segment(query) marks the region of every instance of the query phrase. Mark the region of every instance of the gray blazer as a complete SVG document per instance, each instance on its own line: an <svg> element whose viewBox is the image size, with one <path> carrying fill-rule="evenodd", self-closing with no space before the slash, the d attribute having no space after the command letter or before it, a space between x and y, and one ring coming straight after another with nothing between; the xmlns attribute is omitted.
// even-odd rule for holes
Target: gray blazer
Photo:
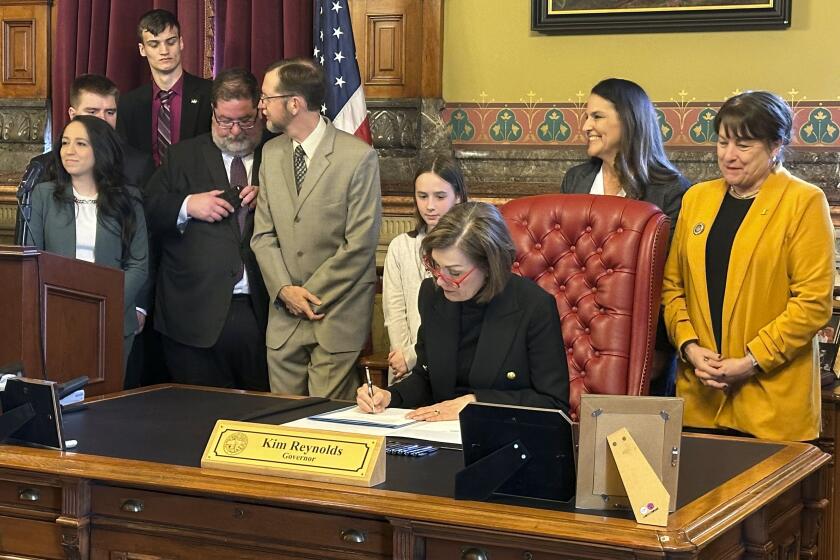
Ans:
<svg viewBox="0 0 840 560"><path fill-rule="evenodd" d="M124 337L132 334L138 327L135 308L136 297L147 276L148 243L145 217L142 208L141 195L136 188L126 187L136 200L134 206L136 229L130 245L131 254L123 263L120 236L114 232L119 230L119 226L111 220L100 215L98 219L94 252L96 264L125 271L124 290ZM30 224L33 240L38 248L66 257L75 258L76 250L75 205L58 203L54 197L55 184L50 182L39 184L32 192L32 214ZM103 226L103 220L107 221L109 227Z"/></svg>
<svg viewBox="0 0 840 560"><path fill-rule="evenodd" d="M273 139L263 146L259 194L251 246L257 258L271 302L266 340L268 348L277 349L286 342L302 319L292 315L276 299L281 288L288 285L303 286L323 302L315 311L325 314L324 319L312 322L317 343L331 353L360 350L369 335L376 277L375 256L381 217L381 202L379 165L376 151L352 135L339 131L328 121L325 135L312 157L299 195L295 186L292 141L286 134Z"/></svg>
<svg viewBox="0 0 840 560"><path fill-rule="evenodd" d="M672 237L675 228L681 205L682 198L691 183L680 174L671 183L650 185L640 200L652 203L661 209L670 219L670 231ZM572 193L585 194L589 193L593 182L601 167L601 159L593 158L588 161L570 168L564 176L560 189L561 193Z"/></svg>

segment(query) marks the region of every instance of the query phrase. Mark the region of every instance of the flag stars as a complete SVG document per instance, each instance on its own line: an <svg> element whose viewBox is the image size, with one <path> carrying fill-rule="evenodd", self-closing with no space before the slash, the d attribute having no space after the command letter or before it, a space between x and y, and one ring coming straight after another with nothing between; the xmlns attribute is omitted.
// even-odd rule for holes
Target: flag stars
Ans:
<svg viewBox="0 0 840 560"><path fill-rule="evenodd" d="M340 88L343 88L343 85L346 83L342 76L338 76L336 79L335 85Z"/></svg>
<svg viewBox="0 0 840 560"><path fill-rule="evenodd" d="M341 35L344 34L344 33L339 26L338 28L333 28L333 37L340 39Z"/></svg>
<svg viewBox="0 0 840 560"><path fill-rule="evenodd" d="M342 10L342 5L341 7L340 2L337 1L332 3L332 7L331 10L336 12L337 14L341 8Z"/></svg>
<svg viewBox="0 0 840 560"><path fill-rule="evenodd" d="M314 48L314 52L313 56L317 58L319 56L320 52L319 48L317 46Z"/></svg>
<svg viewBox="0 0 840 560"><path fill-rule="evenodd" d="M334 61L338 61L340 63L345 58L340 50L339 52L334 53Z"/></svg>
<svg viewBox="0 0 840 560"><path fill-rule="evenodd" d="M319 33L320 39L320 41L324 42L324 33L322 29Z"/></svg>
<svg viewBox="0 0 840 560"><path fill-rule="evenodd" d="M323 67L324 63L324 57L322 56L321 55L319 59L320 65L322 65Z"/></svg>
<svg viewBox="0 0 840 560"><path fill-rule="evenodd" d="M326 104L322 104L321 107L321 113L326 115L327 109L327 108Z"/></svg>

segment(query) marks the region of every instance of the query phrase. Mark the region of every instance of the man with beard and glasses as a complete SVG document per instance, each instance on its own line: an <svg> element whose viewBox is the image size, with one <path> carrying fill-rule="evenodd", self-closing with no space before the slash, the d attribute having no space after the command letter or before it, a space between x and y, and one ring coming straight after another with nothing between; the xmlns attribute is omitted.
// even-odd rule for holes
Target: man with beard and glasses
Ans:
<svg viewBox="0 0 840 560"><path fill-rule="evenodd" d="M154 327L162 334L165 360L174 380L179 383L268 391L265 345L268 298L258 265L249 245L252 233L264 124L257 106L260 93L256 78L248 70L236 68L222 71L214 81L211 92L212 116L211 132L171 146L167 159L150 180L146 208L149 227L160 239L161 255L157 276L156 319Z"/></svg>

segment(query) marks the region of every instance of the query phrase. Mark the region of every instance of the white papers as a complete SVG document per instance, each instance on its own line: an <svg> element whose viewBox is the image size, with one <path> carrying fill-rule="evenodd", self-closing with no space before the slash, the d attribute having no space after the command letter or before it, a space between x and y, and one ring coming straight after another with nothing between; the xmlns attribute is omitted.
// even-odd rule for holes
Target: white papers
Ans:
<svg viewBox="0 0 840 560"><path fill-rule="evenodd" d="M452 421L420 422L406 419L405 416L411 409L389 408L382 413L374 414L363 413L356 406L345 409L298 420L285 424L290 427L326 430L368 435L389 436L410 439L415 439L461 445L460 423L456 420ZM331 415L336 417L336 421L326 421Z"/></svg>

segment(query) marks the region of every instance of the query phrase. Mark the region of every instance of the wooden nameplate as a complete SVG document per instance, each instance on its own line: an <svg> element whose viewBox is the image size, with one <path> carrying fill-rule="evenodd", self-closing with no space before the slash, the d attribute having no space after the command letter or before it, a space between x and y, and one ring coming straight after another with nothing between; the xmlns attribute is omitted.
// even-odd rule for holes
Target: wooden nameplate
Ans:
<svg viewBox="0 0 840 560"><path fill-rule="evenodd" d="M205 449L201 462L202 467L369 487L385 482L385 438L381 436L367 436L330 431L295 428L265 424L218 420Z"/></svg>

